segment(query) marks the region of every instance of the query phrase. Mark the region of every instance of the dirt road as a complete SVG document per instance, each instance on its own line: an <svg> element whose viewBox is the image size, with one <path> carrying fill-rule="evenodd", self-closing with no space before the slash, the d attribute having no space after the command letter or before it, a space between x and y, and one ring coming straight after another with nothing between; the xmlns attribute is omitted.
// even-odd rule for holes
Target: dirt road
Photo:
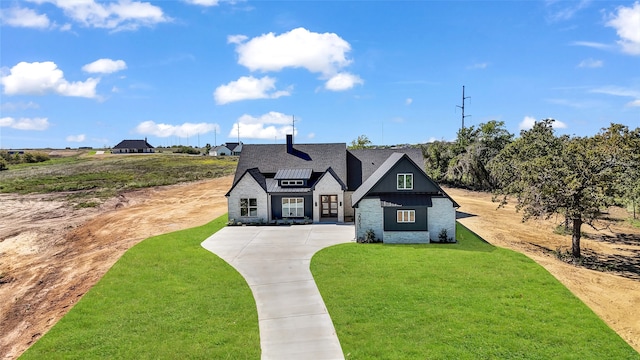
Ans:
<svg viewBox="0 0 640 360"><path fill-rule="evenodd" d="M126 250L147 237L204 224L226 212L226 199L224 195L231 185L232 176L218 179L133 192L107 202L99 209L73 210L64 202L51 196L37 196L0 195L0 309L0 358L14 359L45 333L92 287ZM570 246L570 238L553 234L552 222L530 222L522 225L520 216L511 208L497 210L490 195L454 189L446 189L461 206L460 211L468 215L461 222L493 244L523 252L546 268L589 306L638 351L640 351L640 279L632 277L638 268L637 255L640 251L640 231L619 222L613 222L612 229L584 240L584 248L595 253L610 255L619 262L629 261L629 271L620 275L593 271L568 265L558 260L544 248L554 250L559 246ZM627 234L622 241L599 241L594 239L607 235L612 238L620 234Z"/></svg>

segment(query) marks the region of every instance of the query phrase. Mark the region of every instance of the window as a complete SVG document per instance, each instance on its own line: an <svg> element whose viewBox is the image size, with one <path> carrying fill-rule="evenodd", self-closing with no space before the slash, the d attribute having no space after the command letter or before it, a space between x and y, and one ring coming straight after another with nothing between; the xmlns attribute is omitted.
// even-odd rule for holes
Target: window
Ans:
<svg viewBox="0 0 640 360"><path fill-rule="evenodd" d="M253 216L257 216L257 199L253 198L241 198L240 201L240 214L242 217Z"/></svg>
<svg viewBox="0 0 640 360"><path fill-rule="evenodd" d="M304 198L282 198L282 217L304 217Z"/></svg>
<svg viewBox="0 0 640 360"><path fill-rule="evenodd" d="M398 174L397 177L397 189L400 190L409 190L413 189L413 174Z"/></svg>
<svg viewBox="0 0 640 360"><path fill-rule="evenodd" d="M400 223L415 223L415 210L397 210L397 222Z"/></svg>
<svg viewBox="0 0 640 360"><path fill-rule="evenodd" d="M304 184L303 180L281 180L281 186L296 186L302 185Z"/></svg>

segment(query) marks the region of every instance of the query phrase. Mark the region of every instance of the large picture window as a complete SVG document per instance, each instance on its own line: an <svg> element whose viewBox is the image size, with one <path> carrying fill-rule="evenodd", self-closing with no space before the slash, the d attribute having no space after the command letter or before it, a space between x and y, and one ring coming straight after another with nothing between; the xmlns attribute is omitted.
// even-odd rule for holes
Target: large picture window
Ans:
<svg viewBox="0 0 640 360"><path fill-rule="evenodd" d="M397 222L400 223L415 223L415 210L397 210Z"/></svg>
<svg viewBox="0 0 640 360"><path fill-rule="evenodd" d="M253 217L257 216L257 199L253 198L241 198L240 201L240 216L245 217L249 216Z"/></svg>
<svg viewBox="0 0 640 360"><path fill-rule="evenodd" d="M282 217L304 217L304 198L282 198Z"/></svg>
<svg viewBox="0 0 640 360"><path fill-rule="evenodd" d="M409 173L407 174L397 174L397 189L400 190L409 190L413 189L413 174Z"/></svg>

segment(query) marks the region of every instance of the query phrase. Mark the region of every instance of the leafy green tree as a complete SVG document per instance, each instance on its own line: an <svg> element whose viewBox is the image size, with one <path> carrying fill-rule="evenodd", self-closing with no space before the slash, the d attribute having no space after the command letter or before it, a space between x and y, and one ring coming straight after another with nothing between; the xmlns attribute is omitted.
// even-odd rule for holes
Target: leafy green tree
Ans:
<svg viewBox="0 0 640 360"><path fill-rule="evenodd" d="M372 142L369 139L366 135L361 135L357 137L357 139L352 140L349 146L347 147L350 149L363 149L371 147Z"/></svg>
<svg viewBox="0 0 640 360"><path fill-rule="evenodd" d="M508 196L514 196L517 200L516 209L523 212L523 221L533 218L548 218L555 214L562 214L571 223L572 241L572 255L577 258L581 256L580 245L582 224L587 224L593 226L602 209L615 204L624 188L623 184L626 171L634 166L633 157L628 155L630 140L628 129L624 126L613 124L593 137L580 137L556 136L552 126L554 119L546 119L535 123L532 129L521 132L521 136L512 143L506 146L488 165L492 175L498 182L499 187L496 191L496 199L500 201L501 206L507 203Z"/></svg>
<svg viewBox="0 0 640 360"><path fill-rule="evenodd" d="M457 154L450 161L447 170L447 179L455 185L467 187L478 190L491 190L495 188L496 184L486 167L491 160L500 153L503 148L512 141L513 135L506 130L503 121L490 120L489 122L480 124L477 129L473 127L462 129L458 132L458 138L454 146L453 152Z"/></svg>
<svg viewBox="0 0 640 360"><path fill-rule="evenodd" d="M433 142L422 146L423 157L425 158L425 171L432 179L438 182L446 181L446 175L450 161L455 157L453 144L443 141L435 141Z"/></svg>

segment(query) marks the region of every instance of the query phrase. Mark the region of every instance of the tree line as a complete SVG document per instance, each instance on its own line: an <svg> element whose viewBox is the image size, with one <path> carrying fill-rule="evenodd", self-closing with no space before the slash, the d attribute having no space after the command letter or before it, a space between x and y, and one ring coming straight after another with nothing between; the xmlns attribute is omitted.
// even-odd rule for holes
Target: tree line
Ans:
<svg viewBox="0 0 640 360"><path fill-rule="evenodd" d="M563 216L572 229L572 256L580 257L581 228L583 224L594 226L594 222L608 206L632 205L635 218L640 199L640 128L632 129L620 124L612 124L593 136L583 137L556 134L553 128L554 119L546 119L535 123L531 129L522 131L517 139L506 130L502 121L493 121L461 129L453 142L438 141L423 146L427 174L435 180L453 186L494 192L494 200L503 206L513 198L517 210L523 212L523 220L534 218L548 218L557 214Z"/></svg>

